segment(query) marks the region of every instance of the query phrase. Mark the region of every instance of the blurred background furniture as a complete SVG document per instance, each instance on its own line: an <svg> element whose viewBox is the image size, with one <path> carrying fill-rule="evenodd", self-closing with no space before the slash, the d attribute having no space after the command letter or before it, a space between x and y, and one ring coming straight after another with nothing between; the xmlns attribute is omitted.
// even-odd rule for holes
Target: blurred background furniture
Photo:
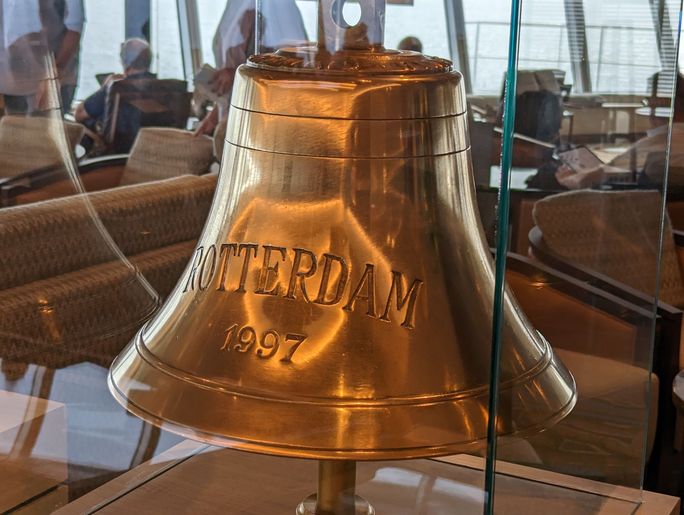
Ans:
<svg viewBox="0 0 684 515"><path fill-rule="evenodd" d="M15 116L8 115L0 117L0 184L9 179L26 178L32 171L43 170L62 165L65 151L73 153L83 134L84 130L83 125L49 117L37 117Z"/></svg>
<svg viewBox="0 0 684 515"><path fill-rule="evenodd" d="M80 181L86 191L97 191L125 185L159 180L184 175L201 175L209 172L214 159L212 140L205 136L194 137L189 131L169 128L148 127L141 130L130 155L105 156L82 161L78 165ZM24 178L6 181L0 185L0 207L5 206L25 204L72 195L79 192L80 184L64 174L62 166L32 173L29 182Z"/></svg>
<svg viewBox="0 0 684 515"><path fill-rule="evenodd" d="M105 110L103 136L108 153L127 153L131 148L141 127L159 127L173 127L185 130L190 113L191 95L187 89L187 81L172 79L125 79L112 83L108 92Z"/></svg>

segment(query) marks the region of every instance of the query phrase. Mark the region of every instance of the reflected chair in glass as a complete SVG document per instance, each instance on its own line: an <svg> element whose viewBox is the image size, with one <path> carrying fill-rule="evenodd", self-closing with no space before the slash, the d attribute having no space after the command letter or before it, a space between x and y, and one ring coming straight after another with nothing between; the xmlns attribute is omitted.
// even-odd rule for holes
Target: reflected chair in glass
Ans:
<svg viewBox="0 0 684 515"><path fill-rule="evenodd" d="M589 283L615 296L650 310L655 302L656 282L660 241L662 198L659 191L578 191L549 196L537 202L533 210L535 225L529 233L532 254L542 262ZM653 360L653 371L660 381L656 449L649 463L648 474L651 481L662 482L669 473L663 461L663 451L672 447L675 413L671 398L672 381L683 365L684 354L681 350L682 307L684 307L684 284L681 266L684 262L684 251L679 245L684 243L684 237L672 230L669 219L666 214L663 229L663 243L657 311L661 328L658 332ZM651 354L650 339L644 339L640 348L635 349L633 361L639 361L639 366L647 369ZM582 382L578 379L578 387L582 390Z"/></svg>

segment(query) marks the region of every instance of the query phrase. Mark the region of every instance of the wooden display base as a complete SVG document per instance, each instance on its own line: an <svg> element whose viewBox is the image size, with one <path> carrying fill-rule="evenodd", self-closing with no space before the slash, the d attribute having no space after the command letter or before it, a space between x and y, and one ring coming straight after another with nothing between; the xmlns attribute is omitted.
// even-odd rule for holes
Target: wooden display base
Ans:
<svg viewBox="0 0 684 515"><path fill-rule="evenodd" d="M260 515L294 515L297 504L316 489L317 465L315 461L279 458L246 453L186 441L56 512L62 515L90 513L140 515L175 513L180 510L184 513ZM445 459L358 463L356 492L373 504L377 514L407 515L412 514L446 515L461 514L481 515L483 499L483 459L459 454ZM501 463L497 477L495 502L497 513L508 515L561 514L566 515L647 515L676 515L679 511L679 498L624 488L520 466Z"/></svg>

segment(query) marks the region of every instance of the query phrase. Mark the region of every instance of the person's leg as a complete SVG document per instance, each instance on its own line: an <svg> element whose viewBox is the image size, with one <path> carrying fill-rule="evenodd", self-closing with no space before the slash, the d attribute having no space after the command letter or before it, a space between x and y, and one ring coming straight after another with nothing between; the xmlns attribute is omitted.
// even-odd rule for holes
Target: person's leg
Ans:
<svg viewBox="0 0 684 515"><path fill-rule="evenodd" d="M76 85L63 85L60 90L62 105L62 114L69 113L71 112L71 108L75 92Z"/></svg>
<svg viewBox="0 0 684 515"><path fill-rule="evenodd" d="M27 114L29 109L27 97L23 96L15 95L4 95L5 111L8 114Z"/></svg>

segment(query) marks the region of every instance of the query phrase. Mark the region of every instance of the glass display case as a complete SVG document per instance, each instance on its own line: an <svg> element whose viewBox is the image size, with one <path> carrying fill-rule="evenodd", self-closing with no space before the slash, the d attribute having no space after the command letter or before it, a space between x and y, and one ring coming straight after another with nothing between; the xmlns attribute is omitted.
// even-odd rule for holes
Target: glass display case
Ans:
<svg viewBox="0 0 684 515"><path fill-rule="evenodd" d="M684 455L682 331L684 215L678 153L684 79L678 64L680 4L673 1L491 0L181 0L4 2L0 4L0 99L0 471L10 484L0 494L0 511L14 513L296 513L303 515L489 513L678 513Z"/></svg>

